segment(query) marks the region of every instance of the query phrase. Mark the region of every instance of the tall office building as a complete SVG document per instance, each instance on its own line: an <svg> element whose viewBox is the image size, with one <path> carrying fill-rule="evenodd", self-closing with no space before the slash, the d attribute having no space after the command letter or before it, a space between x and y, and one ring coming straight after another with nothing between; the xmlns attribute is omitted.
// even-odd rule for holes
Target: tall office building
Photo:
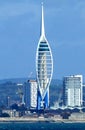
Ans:
<svg viewBox="0 0 85 130"><path fill-rule="evenodd" d="M33 108L36 109L37 107L37 82L34 80L29 80L27 81L29 82L25 83L24 88L24 98L25 106L29 108Z"/></svg>
<svg viewBox="0 0 85 130"><path fill-rule="evenodd" d="M82 106L83 96L82 88L83 84L83 79L82 75L72 75L74 76L70 76L64 77L63 81L64 93L64 105L68 107L68 106L71 107L81 107Z"/></svg>
<svg viewBox="0 0 85 130"><path fill-rule="evenodd" d="M38 105L37 103L38 110L41 109L45 109L49 107L49 88L52 77L53 71L53 61L51 49L45 35L44 20L44 16L43 3L42 5L42 18L41 22L42 20L41 27L41 33L37 49L36 56L36 71L37 75L38 89Z"/></svg>

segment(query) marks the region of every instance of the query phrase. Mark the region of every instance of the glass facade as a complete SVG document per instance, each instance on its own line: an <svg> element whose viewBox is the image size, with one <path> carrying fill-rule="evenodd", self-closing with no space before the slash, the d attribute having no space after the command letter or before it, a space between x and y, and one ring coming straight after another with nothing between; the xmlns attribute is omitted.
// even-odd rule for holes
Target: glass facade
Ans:
<svg viewBox="0 0 85 130"><path fill-rule="evenodd" d="M40 43L39 41L39 44L37 52L36 64L37 78L39 87L40 93L43 99L45 97L46 91L50 84L51 78L52 78L53 66L53 61L50 47L49 46L47 41L45 42L43 42L43 46L41 41Z"/></svg>

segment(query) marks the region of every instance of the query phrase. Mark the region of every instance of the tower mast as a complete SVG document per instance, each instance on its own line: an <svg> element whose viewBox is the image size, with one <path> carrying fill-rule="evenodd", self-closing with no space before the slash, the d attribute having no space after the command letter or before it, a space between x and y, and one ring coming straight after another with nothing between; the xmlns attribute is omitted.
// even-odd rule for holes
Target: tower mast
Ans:
<svg viewBox="0 0 85 130"><path fill-rule="evenodd" d="M42 21L41 25L42 23L41 28L41 36L45 37L45 33L44 20L44 12L43 5L43 1L42 3Z"/></svg>

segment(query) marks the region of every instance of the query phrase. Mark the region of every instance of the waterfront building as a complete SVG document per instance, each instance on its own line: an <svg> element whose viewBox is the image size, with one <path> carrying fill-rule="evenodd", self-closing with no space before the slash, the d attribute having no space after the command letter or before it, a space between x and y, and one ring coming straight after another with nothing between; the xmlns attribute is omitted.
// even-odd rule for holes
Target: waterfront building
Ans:
<svg viewBox="0 0 85 130"><path fill-rule="evenodd" d="M37 102L38 100L37 104L38 102L37 106L38 110L41 109L45 109L49 107L49 88L52 77L53 71L53 59L51 49L45 35L44 20L44 16L43 3L42 5L42 18L41 22L42 20L41 27L41 32L39 41L36 54L36 72L37 76L38 88L38 98Z"/></svg>
<svg viewBox="0 0 85 130"><path fill-rule="evenodd" d="M68 107L81 107L82 106L83 96L82 88L83 84L83 79L82 75L74 75L70 76L64 77L63 81L63 85L64 95L63 94L64 98L64 105Z"/></svg>
<svg viewBox="0 0 85 130"><path fill-rule="evenodd" d="M32 109L30 108L35 109L36 109L37 105L37 84L36 80L28 80L26 84L25 82L24 89L24 97L25 105L26 107Z"/></svg>

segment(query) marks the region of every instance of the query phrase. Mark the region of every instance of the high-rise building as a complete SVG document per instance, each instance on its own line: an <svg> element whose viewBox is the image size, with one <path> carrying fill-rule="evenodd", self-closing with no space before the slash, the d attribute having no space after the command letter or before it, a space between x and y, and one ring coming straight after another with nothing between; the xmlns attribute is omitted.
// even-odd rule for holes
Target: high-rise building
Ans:
<svg viewBox="0 0 85 130"><path fill-rule="evenodd" d="M32 108L36 109L37 107L37 82L34 80L29 80L27 81L29 82L25 83L24 88L24 98L25 106L28 108Z"/></svg>
<svg viewBox="0 0 85 130"><path fill-rule="evenodd" d="M82 88L83 84L83 79L82 75L74 75L70 76L64 77L63 81L64 95L63 94L64 98L64 105L68 107L68 106L71 107L81 107L82 106L83 96Z"/></svg>
<svg viewBox="0 0 85 130"><path fill-rule="evenodd" d="M51 49L45 35L44 20L44 16L43 3L42 5L42 18L41 22L42 20L41 27L41 33L37 49L36 56L36 71L37 75L38 91L38 110L43 108L44 109L49 107L49 88L52 77L53 71L53 59Z"/></svg>

